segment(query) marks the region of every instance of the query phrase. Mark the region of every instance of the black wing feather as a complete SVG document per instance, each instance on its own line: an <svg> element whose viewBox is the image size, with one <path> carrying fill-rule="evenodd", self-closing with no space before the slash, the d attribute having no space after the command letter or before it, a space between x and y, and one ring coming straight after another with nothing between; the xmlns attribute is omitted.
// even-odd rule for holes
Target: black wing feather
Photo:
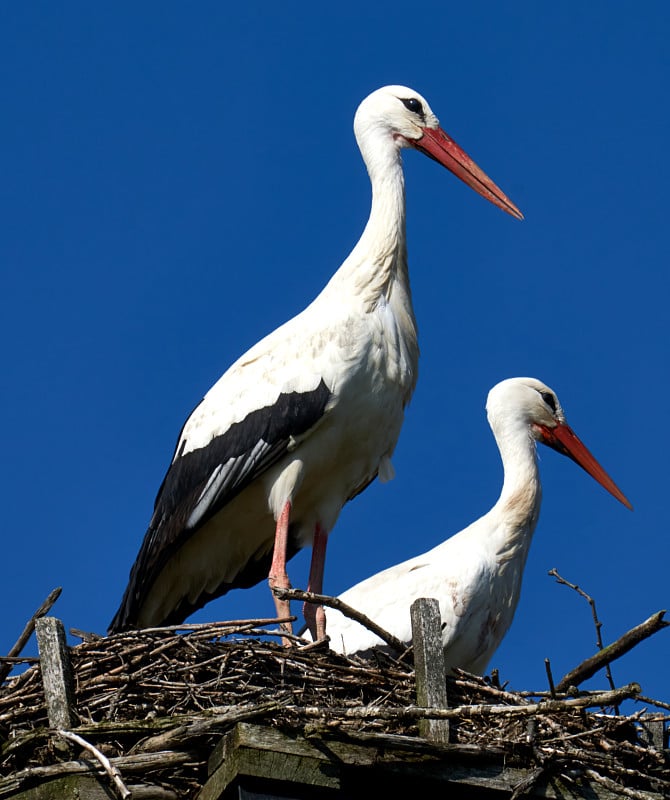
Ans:
<svg viewBox="0 0 670 800"><path fill-rule="evenodd" d="M263 553L259 552L251 557L243 570L232 584L223 582L211 593L203 592L193 604L186 597L182 598L178 604L163 621L162 625L176 625L181 623L189 616L204 606L209 602L225 594L232 589L241 589L253 587L268 576L272 560L272 553ZM294 526L289 525L286 560L288 561L299 552L300 548L295 532Z"/></svg>
<svg viewBox="0 0 670 800"><path fill-rule="evenodd" d="M292 438L304 434L320 420L332 394L322 379L313 391L281 393L273 405L257 409L216 437L205 447L183 453L184 443L176 445L183 454L178 454L167 472L156 498L153 516L130 574L130 579L120 606L109 627L110 633L135 626L143 602L162 569L176 551L203 525L262 473L284 456ZM181 621L192 608L183 614L177 609L169 616L171 620ZM217 596L228 590L224 587Z"/></svg>

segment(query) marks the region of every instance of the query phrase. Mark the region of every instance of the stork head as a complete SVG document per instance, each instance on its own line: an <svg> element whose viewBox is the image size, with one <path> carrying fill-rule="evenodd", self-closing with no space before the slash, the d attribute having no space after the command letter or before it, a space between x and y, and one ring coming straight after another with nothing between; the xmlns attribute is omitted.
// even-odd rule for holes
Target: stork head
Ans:
<svg viewBox="0 0 670 800"><path fill-rule="evenodd" d="M488 200L519 220L524 218L522 213L492 180L484 173L458 144L441 128L438 120L425 99L418 92L403 86L393 85L378 89L362 101L355 115L354 128L357 140L369 168L374 158L374 151L380 136L394 144L396 149L410 147L422 152L447 168L460 179Z"/></svg>
<svg viewBox="0 0 670 800"><path fill-rule="evenodd" d="M501 381L489 393L486 406L489 421L497 438L505 430L516 430L521 426L531 438L569 457L578 464L627 508L632 509L631 504L567 423L560 403L554 391L539 380L532 378L514 378Z"/></svg>

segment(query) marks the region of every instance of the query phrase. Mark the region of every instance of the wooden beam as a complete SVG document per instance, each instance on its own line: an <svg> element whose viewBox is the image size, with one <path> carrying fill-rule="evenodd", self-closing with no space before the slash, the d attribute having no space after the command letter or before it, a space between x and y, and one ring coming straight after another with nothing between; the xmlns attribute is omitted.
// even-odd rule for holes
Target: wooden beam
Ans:
<svg viewBox="0 0 670 800"><path fill-rule="evenodd" d="M420 598L410 606L418 706L430 708L447 708L446 673L441 632L441 619L438 601L432 598ZM445 744L449 742L449 720L424 719L419 721L419 731L421 736L433 742Z"/></svg>

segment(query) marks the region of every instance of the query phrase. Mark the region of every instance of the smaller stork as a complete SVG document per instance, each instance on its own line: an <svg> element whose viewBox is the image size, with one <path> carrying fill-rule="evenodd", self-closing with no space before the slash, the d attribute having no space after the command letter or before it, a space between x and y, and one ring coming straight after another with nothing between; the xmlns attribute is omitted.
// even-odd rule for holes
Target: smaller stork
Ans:
<svg viewBox="0 0 670 800"><path fill-rule="evenodd" d="M366 615L403 642L411 643L410 604L419 597L438 598L443 625L442 637L447 669L458 667L477 674L482 673L510 627L519 599L524 567L540 511L541 489L535 442L547 445L575 461L627 508L632 509L631 504L568 425L556 393L535 378L511 378L498 383L488 394L487 415L503 461L504 481L499 499L489 512L466 528L431 550L385 570L359 583L342 594L339 599ZM383 642L367 629L332 609L326 609L327 627L333 649L350 654L369 650Z"/></svg>

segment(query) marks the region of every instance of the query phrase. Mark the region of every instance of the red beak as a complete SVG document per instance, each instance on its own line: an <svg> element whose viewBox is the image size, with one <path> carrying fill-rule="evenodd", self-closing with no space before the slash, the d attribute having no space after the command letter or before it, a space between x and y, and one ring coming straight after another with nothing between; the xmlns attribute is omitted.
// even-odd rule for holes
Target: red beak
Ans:
<svg viewBox="0 0 670 800"><path fill-rule="evenodd" d="M564 423L558 423L556 427L550 428L540 425L535 425L535 429L539 433L541 441L553 449L571 458L617 499L628 508L632 510L632 506L625 496L570 427Z"/></svg>
<svg viewBox="0 0 670 800"><path fill-rule="evenodd" d="M439 127L435 129L426 127L423 131L423 135L419 140L408 141L412 146L429 156L448 169L461 180L485 198L503 210L519 220L523 219L523 215L517 207L502 191L475 163L460 146Z"/></svg>

